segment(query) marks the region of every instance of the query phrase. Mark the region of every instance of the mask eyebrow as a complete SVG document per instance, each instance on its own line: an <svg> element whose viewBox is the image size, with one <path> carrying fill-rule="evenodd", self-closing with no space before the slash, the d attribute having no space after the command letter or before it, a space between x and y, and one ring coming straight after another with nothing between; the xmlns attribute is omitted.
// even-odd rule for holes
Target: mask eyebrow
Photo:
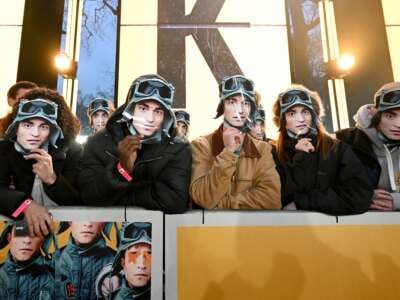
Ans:
<svg viewBox="0 0 400 300"><path fill-rule="evenodd" d="M147 108L149 108L149 105L145 103L139 103L137 104L140 108L140 106Z"/></svg>

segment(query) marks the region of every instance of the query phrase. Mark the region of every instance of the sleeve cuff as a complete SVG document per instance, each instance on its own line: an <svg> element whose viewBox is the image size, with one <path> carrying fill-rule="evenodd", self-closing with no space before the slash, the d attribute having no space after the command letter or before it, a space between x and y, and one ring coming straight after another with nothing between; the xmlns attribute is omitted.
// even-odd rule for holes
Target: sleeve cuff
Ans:
<svg viewBox="0 0 400 300"><path fill-rule="evenodd" d="M293 198L297 209L304 210L309 210L308 199L308 195L304 193L295 193Z"/></svg>

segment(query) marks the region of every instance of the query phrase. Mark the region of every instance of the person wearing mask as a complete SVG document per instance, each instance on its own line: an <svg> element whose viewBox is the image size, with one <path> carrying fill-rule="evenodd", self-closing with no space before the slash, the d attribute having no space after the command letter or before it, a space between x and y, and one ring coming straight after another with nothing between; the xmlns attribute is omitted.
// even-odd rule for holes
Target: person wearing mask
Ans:
<svg viewBox="0 0 400 300"><path fill-rule="evenodd" d="M190 189L190 194L195 204L207 209L277 209L281 208L280 195L280 182L271 153L271 145L254 139L249 133L250 126L254 119L256 109L254 85L252 81L241 75L235 75L224 78L219 85L220 98L216 118L223 116L223 121L219 128L211 134L197 138L192 141L192 179Z"/></svg>
<svg viewBox="0 0 400 300"><path fill-rule="evenodd" d="M400 210L400 82L392 82L384 85L375 93L374 100L374 104L368 104L361 106L355 116L356 126L352 128L344 129L336 132L336 137L351 146L354 152L361 161L367 172L369 180L374 189L370 209L382 211Z"/></svg>
<svg viewBox="0 0 400 300"><path fill-rule="evenodd" d="M82 155L82 148L74 141L80 129L78 120L71 112L62 96L55 91L43 88L37 88L28 92L13 109L7 119L8 123L3 125L8 129L4 132L5 140L0 141L0 213L8 217L16 219L24 217L28 224L31 235L47 235L52 221L47 207L59 205L80 205L80 199L76 182Z"/></svg>
<svg viewBox="0 0 400 300"><path fill-rule="evenodd" d="M85 204L93 206L113 206L118 205L135 206L172 213L181 213L188 209L188 190L190 181L191 161L191 152L190 145L174 140L176 125L175 116L171 108L174 95L174 87L160 76L151 74L142 76L134 80L129 90L126 103L116 110L107 123L106 129L88 139L85 149L81 172L79 176L82 198Z"/></svg>
<svg viewBox="0 0 400 300"><path fill-rule="evenodd" d="M101 98L96 98L91 101L87 110L87 116L88 116L91 134L92 135L105 128L107 121L112 113L115 111L114 107L111 101Z"/></svg>
<svg viewBox="0 0 400 300"><path fill-rule="evenodd" d="M187 112L183 110L178 110L174 111L176 119L177 125L177 131L176 138L181 140L186 143L188 143L189 142L188 137L189 133L190 121L190 114Z"/></svg>
<svg viewBox="0 0 400 300"><path fill-rule="evenodd" d="M345 215L362 213L368 210L372 193L372 188L369 183L366 173L362 165L349 146L333 138L327 134L320 118L323 114L323 109L319 95L303 86L295 85L278 95L273 107L274 123L279 129L279 135L276 144L276 156L278 170L281 176L282 190L282 202L285 209L293 209L315 211L333 215Z"/></svg>

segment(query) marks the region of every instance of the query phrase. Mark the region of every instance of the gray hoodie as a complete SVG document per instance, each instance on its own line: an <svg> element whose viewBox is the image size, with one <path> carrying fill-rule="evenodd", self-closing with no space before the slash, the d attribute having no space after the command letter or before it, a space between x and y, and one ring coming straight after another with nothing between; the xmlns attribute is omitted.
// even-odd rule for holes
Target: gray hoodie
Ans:
<svg viewBox="0 0 400 300"><path fill-rule="evenodd" d="M361 106L354 117L356 123L356 127L363 131L369 138L372 143L372 147L381 167L381 172L377 188L390 192L394 202L395 209L400 209L400 146L389 147L384 142L385 138L381 133L374 128L368 128L375 113L375 108L373 104L366 104L368 105Z"/></svg>

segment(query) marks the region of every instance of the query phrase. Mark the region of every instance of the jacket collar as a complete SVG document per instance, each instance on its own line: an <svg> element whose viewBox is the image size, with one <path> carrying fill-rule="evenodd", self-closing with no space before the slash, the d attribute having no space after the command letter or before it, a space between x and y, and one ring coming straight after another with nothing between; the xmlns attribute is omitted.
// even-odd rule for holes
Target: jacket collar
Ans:
<svg viewBox="0 0 400 300"><path fill-rule="evenodd" d="M375 155L372 146L372 141L362 129L355 130L354 137L353 147L366 154L370 156L375 157Z"/></svg>
<svg viewBox="0 0 400 300"><path fill-rule="evenodd" d="M20 263L22 262L15 262L10 253L8 253L8 256L6 262L6 268L9 270L15 270L17 273L22 272L31 268L37 268L39 265L40 267L41 257L39 253L34 254L33 258L26 262Z"/></svg>
<svg viewBox="0 0 400 300"><path fill-rule="evenodd" d="M223 139L223 124L221 124L219 128L212 134L211 141L212 153L215 158L219 153L221 153L224 148ZM252 138L246 132L245 136L242 149L243 149L245 157L254 158L261 158L261 156Z"/></svg>
<svg viewBox="0 0 400 300"><path fill-rule="evenodd" d="M75 243L71 233L70 237L68 245L67 243L67 248L70 253L76 252L80 255L87 256L94 255L100 251L101 249L106 247L106 243L104 239L100 236L99 236L97 241L87 247L81 247Z"/></svg>
<svg viewBox="0 0 400 300"><path fill-rule="evenodd" d="M148 283L147 285L143 287L133 288L128 287L126 282L124 279L121 287L117 295L116 299L134 299L139 298L147 293L150 293L150 286Z"/></svg>

